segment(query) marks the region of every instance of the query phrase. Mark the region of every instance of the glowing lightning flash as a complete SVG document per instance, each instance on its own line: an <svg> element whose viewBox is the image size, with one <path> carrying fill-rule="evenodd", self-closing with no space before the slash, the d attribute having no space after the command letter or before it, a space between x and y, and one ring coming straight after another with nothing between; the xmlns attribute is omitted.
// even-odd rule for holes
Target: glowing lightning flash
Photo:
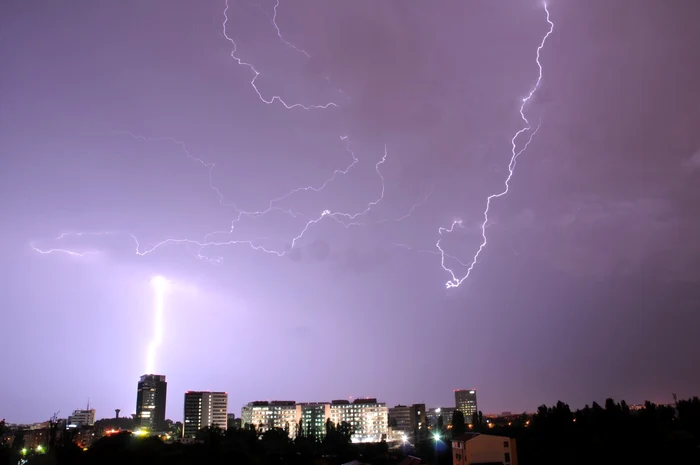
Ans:
<svg viewBox="0 0 700 465"><path fill-rule="evenodd" d="M533 96L538 88L542 78L542 66L540 62L540 53L544 46L547 39L554 30L554 24L550 19L550 14L546 2L543 4L546 15L546 20L549 25L549 29L543 38L536 51L536 62L539 72L536 82L526 97L522 99L519 112L522 120L526 125L516 132L511 141L512 148L510 161L508 167L508 174L504 183L504 190L498 193L489 195L486 201L486 206L483 214L484 219L481 225L481 231L482 241L479 246L469 265L465 274L462 278L458 278L453 270L445 265L445 258L448 256L440 246L441 238L435 244L441 256L441 267L451 275L451 280L447 281L446 288L457 288L463 281L469 277L482 251L487 245L486 227L489 220L488 214L492 200L506 195L509 191L509 183L513 175L518 156L524 152L539 128L539 126L531 133L529 138L523 148L517 151L517 140L520 135L532 129L532 127L524 112L526 106ZM438 229L438 233L441 237L445 233L451 233L456 226L461 226L461 220L455 220L449 228L441 227Z"/></svg>
<svg viewBox="0 0 700 465"><path fill-rule="evenodd" d="M163 328L164 306L165 293L168 289L168 280L162 276L154 276L151 281L155 294L155 304L154 335L148 346L146 360L146 374L154 374L156 353L158 347L162 344L163 338Z"/></svg>

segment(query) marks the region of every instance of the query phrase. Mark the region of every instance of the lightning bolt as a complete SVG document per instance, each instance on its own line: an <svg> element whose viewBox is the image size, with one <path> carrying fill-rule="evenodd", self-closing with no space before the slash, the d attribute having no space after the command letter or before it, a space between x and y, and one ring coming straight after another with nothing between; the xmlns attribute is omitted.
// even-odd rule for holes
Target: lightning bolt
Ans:
<svg viewBox="0 0 700 465"><path fill-rule="evenodd" d="M154 307L155 305L154 318L154 335L147 348L146 361L146 373L151 374L155 373L155 365L156 353L163 340L163 329L164 307L165 294L168 288L168 283L167 279L161 276L156 276L150 281L154 289L155 296Z"/></svg>
<svg viewBox="0 0 700 465"><path fill-rule="evenodd" d="M226 27L229 20L228 14L229 6L228 0L225 0L224 19L222 27L224 36L228 42L232 44L232 50L229 55L240 65L248 68L253 72L253 77L250 82L251 85L262 102L269 105L277 101L287 109L301 108L305 110L316 109L326 109L330 107L337 107L337 103L331 102L321 105L306 105L298 103L289 104L279 96L275 95L268 99L265 98L259 89L256 84L256 79L260 76L260 72L252 64L242 60L237 54L238 50L236 42L228 35ZM278 32L279 36L285 44L291 45L282 37L275 20L273 20L274 25ZM276 12L279 1L275 7L275 19L276 17ZM292 45L292 47L299 51L301 50Z"/></svg>
<svg viewBox="0 0 700 465"><path fill-rule="evenodd" d="M517 159L526 149L539 128L539 124L531 134L523 149L517 150L517 140L521 134L529 131L533 128L525 115L525 108L539 87L543 74L540 59L540 53L549 37L554 30L554 24L550 18L550 14L546 2L543 4L549 29L543 37L536 51L536 63L538 67L538 78L527 96L522 99L519 111L524 127L517 131L511 139L512 148L510 161L508 167L508 174L504 183L504 189L496 194L492 194L487 197L481 228L482 241L463 275L460 279L453 270L445 264L445 257L449 258L440 245L443 234L454 232L454 228L461 225L461 220L455 220L449 228L441 227L437 231L440 237L435 244L441 256L441 267L450 274L451 279L445 283L447 288L456 288L469 277L481 253L487 244L486 226L489 221L488 216L492 200L505 196L509 191L509 183L513 175Z"/></svg>
<svg viewBox="0 0 700 465"><path fill-rule="evenodd" d="M277 34L281 41L286 45L303 54L308 58L312 57L304 50L297 47L293 44L285 40L276 21L277 14L277 10L280 5L280 1L277 0L275 5L273 9L273 13L272 22L277 32Z"/></svg>
<svg viewBox="0 0 700 465"><path fill-rule="evenodd" d="M292 250L312 226L327 218L331 218L346 228L360 223L350 222L367 213L384 199L385 191L385 180L380 170L381 165L385 163L388 155L388 148L384 146L384 153L380 160L375 164L375 170L381 181L380 195L375 199L369 202L365 208L355 213L347 213L338 211L324 210L317 216L306 221L298 234L291 239L291 244L286 248L281 250L264 246L251 239L212 240L212 237L218 235L230 235L234 233L236 224L244 217L261 217L275 209L288 213L295 218L301 215L275 206L274 202L279 201L301 191L309 191L319 192L339 175L345 174L359 161L347 144L347 150L351 153L353 160L344 170L337 170L320 187L310 186L298 188L270 201L267 209L259 211L249 211L237 210L237 214L228 231L220 231L207 234L203 240L169 238L161 241L150 247L143 247L135 234L111 231L64 233L57 237L57 242L69 236L97 236L121 234L126 234L131 238L135 246L135 254L139 256L145 256L164 246L182 244L193 245L199 248L197 257L215 263L221 263L220 257L213 259L203 254L203 250L209 248L236 245L245 245L254 250L282 257ZM177 143L187 153L189 158L198 162L207 167L213 167L213 164L207 163L189 153L184 144L169 137L147 138L128 133L134 138L146 140L166 140ZM32 245L35 251L43 254L58 253L64 253L74 256L85 256L86 254L60 248L42 249ZM221 192L213 184L209 186L223 199ZM347 136L340 139L347 141Z"/></svg>

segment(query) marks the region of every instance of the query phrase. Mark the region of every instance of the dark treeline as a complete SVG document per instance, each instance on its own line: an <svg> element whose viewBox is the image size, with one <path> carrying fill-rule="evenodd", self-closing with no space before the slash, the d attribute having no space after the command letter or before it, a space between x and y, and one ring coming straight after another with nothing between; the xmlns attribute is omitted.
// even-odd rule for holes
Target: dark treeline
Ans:
<svg viewBox="0 0 700 465"><path fill-rule="evenodd" d="M137 437L128 432L109 435L97 440L86 452L74 444L67 434L62 442L46 454L34 454L28 458L27 465L53 464L58 465L141 465L248 464L342 464L356 459L377 464L390 463L387 444L383 442L378 444L351 444L351 425L344 423L336 426L328 420L325 437L321 441L302 435L290 439L287 429L270 429L261 434L252 428L222 430L216 427L199 430L194 444L167 443L157 437ZM9 464L16 465L21 457L21 442L19 447L3 449L0 453L0 465Z"/></svg>
<svg viewBox="0 0 700 465"><path fill-rule="evenodd" d="M681 400L674 406L654 405L648 401L642 409L632 410L624 401L618 403L609 398L603 406L596 403L573 412L566 403L560 402L553 406L541 406L535 414L496 419L485 419L479 412L467 421L459 412L454 415L452 428L447 428L440 422L430 429L416 432L417 439L414 443L390 450L388 444L352 444L350 425L327 423L326 434L322 442L303 434L291 439L285 429L268 430L261 434L253 428L222 430L215 428L206 428L198 433L196 444L165 443L159 438L141 438L125 433L108 436L97 441L86 451L79 449L67 435L46 453L28 457L28 465L56 464L99 465L145 464L151 465L230 464L295 464L334 465L356 460L366 463L384 465L398 463L404 454L418 455L427 463L452 464L450 437L467 432L477 432L516 438L519 465L579 464L594 465L621 464L700 464L700 399L696 398ZM17 447L0 449L0 464L17 464L21 456Z"/></svg>
<svg viewBox="0 0 700 465"><path fill-rule="evenodd" d="M679 400L675 406L662 406L647 402L642 409L632 411L624 401L618 403L611 399L606 400L604 407L595 403L573 412L566 403L560 402L551 407L541 406L531 418L523 415L508 422L496 422L493 427L482 422L473 425L475 429L486 434L504 435L516 438L518 449L518 456L520 465L579 464L595 465L616 464L700 464L700 400L696 397L688 400Z"/></svg>

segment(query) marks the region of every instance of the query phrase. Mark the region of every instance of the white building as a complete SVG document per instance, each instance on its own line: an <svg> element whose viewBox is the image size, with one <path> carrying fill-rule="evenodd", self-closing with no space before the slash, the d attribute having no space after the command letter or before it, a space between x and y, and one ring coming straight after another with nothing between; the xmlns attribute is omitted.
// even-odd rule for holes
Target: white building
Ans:
<svg viewBox="0 0 700 465"><path fill-rule="evenodd" d="M326 422L330 417L330 403L323 402L321 403L305 403L299 404L301 407L301 420L304 436L311 437L321 441L325 437L326 429Z"/></svg>
<svg viewBox="0 0 700 465"><path fill-rule="evenodd" d="M206 427L214 426L226 430L227 428L227 413L228 401L226 392L192 391L185 392L184 411L183 438L193 438L198 431Z"/></svg>
<svg viewBox="0 0 700 465"><path fill-rule="evenodd" d="M67 424L70 426L93 426L95 423L95 409L88 409L86 410L74 410L73 414L69 416Z"/></svg>
<svg viewBox="0 0 700 465"><path fill-rule="evenodd" d="M385 403L380 403L373 399L367 399L358 399L351 403L346 400L336 400L329 403L322 402L297 404L293 401L262 401L250 402L242 408L241 419L241 427L254 426L257 432L261 433L274 428L284 429L288 431L290 437L295 437L301 419L304 434L308 434L320 439L325 435L325 420L330 419L336 427L344 421L351 426L353 442L380 442L383 438L388 440L388 410Z"/></svg>
<svg viewBox="0 0 700 465"><path fill-rule="evenodd" d="M351 403L346 400L336 400L331 402L330 411L330 418L336 426L343 422L350 424L352 428L352 442L380 442L383 438L388 440L388 410L385 403L379 403L375 398L368 398L366 399L356 399Z"/></svg>
<svg viewBox="0 0 700 465"><path fill-rule="evenodd" d="M242 427L249 426L254 426L257 432L261 433L274 428L284 429L288 431L290 437L294 437L301 417L302 406L292 401L257 401L249 403L242 408L241 421Z"/></svg>

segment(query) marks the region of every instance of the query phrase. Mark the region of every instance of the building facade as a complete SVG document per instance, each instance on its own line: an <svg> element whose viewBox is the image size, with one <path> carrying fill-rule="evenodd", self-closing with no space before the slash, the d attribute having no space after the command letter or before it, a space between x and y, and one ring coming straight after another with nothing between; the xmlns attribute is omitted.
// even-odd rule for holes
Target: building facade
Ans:
<svg viewBox="0 0 700 465"><path fill-rule="evenodd" d="M455 403L456 409L462 412L465 419L465 423L471 423L473 414L478 412L476 392L475 390L454 390L455 398Z"/></svg>
<svg viewBox="0 0 700 465"><path fill-rule="evenodd" d="M166 376L162 375L147 374L140 377L137 391L136 422L138 426L153 432L165 431L166 427L165 423L167 388Z"/></svg>
<svg viewBox="0 0 700 465"><path fill-rule="evenodd" d="M302 434L307 437L315 438L317 440L321 440L325 437L326 429L325 430L326 421L331 417L330 410L330 403L305 403L299 404L301 407L301 420Z"/></svg>
<svg viewBox="0 0 700 465"><path fill-rule="evenodd" d="M515 439L503 436L497 436L475 433L467 433L453 438L452 445L453 465L467 465L487 463L500 463L506 465L518 465L516 443Z"/></svg>
<svg viewBox="0 0 700 465"><path fill-rule="evenodd" d="M226 431L227 428L227 393L223 392L195 391L189 391L185 393L184 406L183 438L194 438L198 431L206 427L218 427Z"/></svg>
<svg viewBox="0 0 700 465"><path fill-rule="evenodd" d="M438 424L439 418L442 418L442 423L444 427L452 426L452 419L454 412L456 409L452 407L438 407L428 409L426 413L426 421L427 425L431 428L435 428ZM465 419L465 423L469 423L470 420Z"/></svg>
<svg viewBox="0 0 700 465"><path fill-rule="evenodd" d="M418 430L426 426L426 421L427 417L425 404L414 404L410 406L399 405L388 409L389 426L395 431L399 431L405 433L413 434Z"/></svg>
<svg viewBox="0 0 700 465"><path fill-rule="evenodd" d="M68 419L68 423L69 427L74 426L76 427L81 426L93 426L95 423L95 409L89 409L85 410L76 410L70 415Z"/></svg>
<svg viewBox="0 0 700 465"><path fill-rule="evenodd" d="M290 438L296 435L299 422L301 418L301 406L292 401L255 401L249 403L242 408L241 421L243 427L254 427L260 434L270 429L278 428L288 431Z"/></svg>
<svg viewBox="0 0 700 465"><path fill-rule="evenodd" d="M336 425L346 421L352 428L352 442L379 442L388 437L388 410L385 403L379 403L375 398L368 398L366 399L356 399L351 403L346 400L335 400L330 403L330 419Z"/></svg>

